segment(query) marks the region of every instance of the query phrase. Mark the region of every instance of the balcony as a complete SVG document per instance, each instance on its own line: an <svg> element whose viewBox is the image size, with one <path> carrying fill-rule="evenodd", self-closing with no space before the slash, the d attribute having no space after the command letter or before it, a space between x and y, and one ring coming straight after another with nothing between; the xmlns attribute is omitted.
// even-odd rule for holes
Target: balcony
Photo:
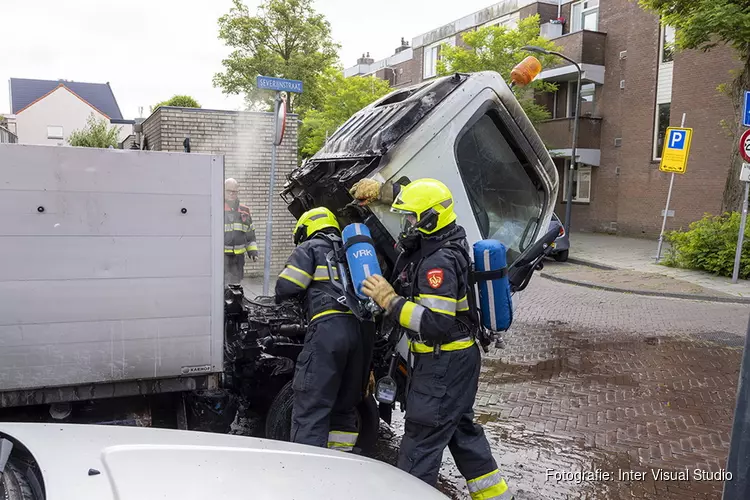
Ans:
<svg viewBox="0 0 750 500"><path fill-rule="evenodd" d="M582 68L584 81L603 84L605 60L606 33L582 30L567 34L552 40L559 47L558 51L564 54L580 64ZM555 62L549 66L540 74L540 78L552 81L562 81L574 79L576 74L575 67L567 61L556 57Z"/></svg>
<svg viewBox="0 0 750 500"><path fill-rule="evenodd" d="M17 136L4 127L0 126L0 143L17 143Z"/></svg>
<svg viewBox="0 0 750 500"><path fill-rule="evenodd" d="M573 131L573 118L561 118L549 120L536 124L536 128L546 146L552 156L570 157L571 151ZM599 155L601 140L601 125L602 119L598 117L579 117L579 125L577 150L577 157L580 162L595 166L599 166Z"/></svg>

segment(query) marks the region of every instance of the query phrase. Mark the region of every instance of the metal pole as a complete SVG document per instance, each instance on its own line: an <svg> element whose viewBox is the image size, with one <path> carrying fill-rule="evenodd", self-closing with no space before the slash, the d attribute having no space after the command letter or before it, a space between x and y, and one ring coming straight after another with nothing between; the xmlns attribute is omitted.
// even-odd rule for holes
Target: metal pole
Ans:
<svg viewBox="0 0 750 500"><path fill-rule="evenodd" d="M579 111L581 98L580 94L581 86L581 69L579 65L573 61L568 59L571 62L577 67L577 83L576 100L574 113L573 136L572 140L571 161L568 174L566 190L567 196L564 227L566 234L570 234L570 229L572 213L572 193L573 177L577 162L577 142L579 119Z"/></svg>
<svg viewBox="0 0 750 500"><path fill-rule="evenodd" d="M722 500L744 500L750 497L750 406L748 396L750 392L750 323L745 339L743 356L737 388L736 404L733 422L729 453L726 468Z"/></svg>
<svg viewBox="0 0 750 500"><path fill-rule="evenodd" d="M732 279L732 283L736 284L738 281L740 268L740 264L744 239L744 234L748 208L748 196L750 192L750 182L745 182L744 196L743 201L743 207L739 231L737 247L735 257L733 273Z"/></svg>
<svg viewBox="0 0 750 500"><path fill-rule="evenodd" d="M663 245L663 236L665 231L672 191L675 175L675 173L671 173L670 184L663 218L663 222L658 242L657 253L655 260L657 264L660 259ZM686 113L683 113L680 127L684 128L685 123L686 119ZM665 142L667 139L665 136Z"/></svg>
<svg viewBox="0 0 750 500"><path fill-rule="evenodd" d="M657 251L656 261L657 263L660 259L663 243L663 236L665 231L668 214L672 191L675 176L675 172L671 174L670 182L666 204L664 213L662 226L661 228Z"/></svg>
<svg viewBox="0 0 750 500"><path fill-rule="evenodd" d="M276 94L274 110L274 136L272 140L272 152L267 213L267 217L264 247L264 270L263 293L264 297L268 295L270 276L271 252L272 224L272 213L275 188L275 178L277 149L275 137L275 131L278 130L279 110L279 106L281 101L279 91Z"/></svg>

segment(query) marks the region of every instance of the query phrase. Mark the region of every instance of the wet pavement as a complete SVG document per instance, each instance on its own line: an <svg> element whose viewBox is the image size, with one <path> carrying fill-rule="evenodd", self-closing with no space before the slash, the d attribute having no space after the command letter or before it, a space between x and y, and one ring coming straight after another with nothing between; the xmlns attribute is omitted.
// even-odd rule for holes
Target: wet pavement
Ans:
<svg viewBox="0 0 750 500"><path fill-rule="evenodd" d="M522 297L512 330L505 336L506 347L484 357L476 410L491 443L495 457L519 499L716 499L720 499L735 401L735 392L750 307L744 305L646 297L589 289L562 284L536 277ZM439 488L453 498L469 498L464 482L446 450ZM381 428L380 458L394 464L402 430L402 414L394 411L394 426Z"/></svg>

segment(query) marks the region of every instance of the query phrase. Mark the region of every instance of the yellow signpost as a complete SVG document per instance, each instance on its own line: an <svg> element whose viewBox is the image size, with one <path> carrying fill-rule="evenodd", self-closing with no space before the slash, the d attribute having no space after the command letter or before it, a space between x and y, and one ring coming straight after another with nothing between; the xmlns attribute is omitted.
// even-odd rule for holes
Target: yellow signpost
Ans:
<svg viewBox="0 0 750 500"><path fill-rule="evenodd" d="M664 172L671 173L684 174L686 170L691 142L692 136L692 128L685 128L669 127L666 132L664 145L659 169Z"/></svg>

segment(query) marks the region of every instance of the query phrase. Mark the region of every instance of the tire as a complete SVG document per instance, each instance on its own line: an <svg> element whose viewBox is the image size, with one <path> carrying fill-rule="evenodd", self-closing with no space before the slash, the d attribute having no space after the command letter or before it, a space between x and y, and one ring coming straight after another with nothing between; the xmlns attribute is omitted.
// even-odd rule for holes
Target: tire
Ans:
<svg viewBox="0 0 750 500"><path fill-rule="evenodd" d="M569 254L569 250L564 250L560 252L553 255L554 260L558 262L565 262L568 260Z"/></svg>
<svg viewBox="0 0 750 500"><path fill-rule="evenodd" d="M290 441L292 411L294 396L291 380L278 392L267 413L265 434L267 438L282 441ZM356 409L359 428L359 435L355 447L361 450L364 455L369 455L374 451L378 436L379 421L377 404L372 396L359 403Z"/></svg>
<svg viewBox="0 0 750 500"><path fill-rule="evenodd" d="M6 465L0 476L0 499L7 500L37 500L34 494L29 482L18 466L10 459Z"/></svg>

